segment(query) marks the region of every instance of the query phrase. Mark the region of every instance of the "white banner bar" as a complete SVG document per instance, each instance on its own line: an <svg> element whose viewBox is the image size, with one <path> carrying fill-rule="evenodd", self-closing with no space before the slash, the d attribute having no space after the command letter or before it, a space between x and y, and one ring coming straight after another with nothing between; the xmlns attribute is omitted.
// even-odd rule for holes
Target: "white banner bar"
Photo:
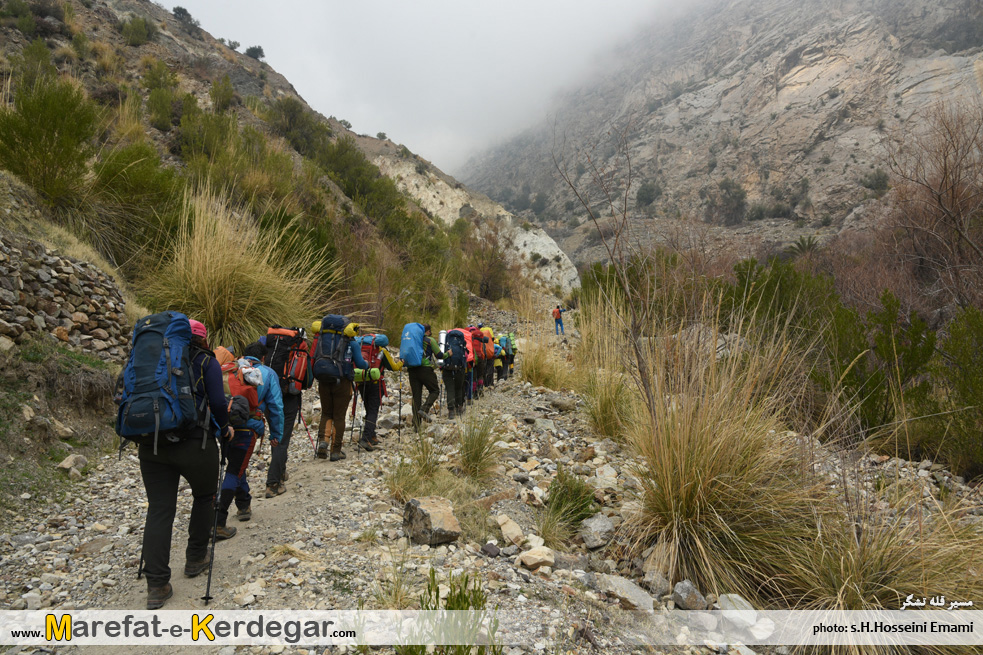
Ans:
<svg viewBox="0 0 983 655"><path fill-rule="evenodd" d="M538 642L549 643L544 612L531 608L526 610L450 611L324 611L257 610L143 611L98 610L60 611L0 611L0 645L371 645L520 645ZM983 612L973 610L897 611L760 611L750 609L718 611L611 611L611 626L599 631L623 645L905 645L946 645L983 646Z"/></svg>

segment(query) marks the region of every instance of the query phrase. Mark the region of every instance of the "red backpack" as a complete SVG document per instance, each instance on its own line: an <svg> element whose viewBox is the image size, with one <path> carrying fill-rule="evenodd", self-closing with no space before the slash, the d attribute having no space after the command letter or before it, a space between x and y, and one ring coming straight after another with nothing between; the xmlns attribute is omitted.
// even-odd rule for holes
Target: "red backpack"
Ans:
<svg viewBox="0 0 983 655"><path fill-rule="evenodd" d="M281 389L284 394L297 395L304 389L311 388L313 381L313 370L310 364L310 350L301 328L286 328L278 326L271 326L268 331L266 337L267 355L265 359L266 365L274 370L280 378Z"/></svg>

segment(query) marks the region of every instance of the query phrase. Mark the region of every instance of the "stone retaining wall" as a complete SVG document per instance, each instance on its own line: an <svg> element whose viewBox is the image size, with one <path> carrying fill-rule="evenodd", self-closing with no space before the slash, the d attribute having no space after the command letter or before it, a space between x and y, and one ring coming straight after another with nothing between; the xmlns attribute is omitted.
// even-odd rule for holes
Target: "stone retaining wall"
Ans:
<svg viewBox="0 0 983 655"><path fill-rule="evenodd" d="M34 241L0 233L0 350L6 350L34 334L46 333L71 346L107 360L121 360L125 355L123 347L128 339L123 297L113 279L92 264L61 255Z"/></svg>

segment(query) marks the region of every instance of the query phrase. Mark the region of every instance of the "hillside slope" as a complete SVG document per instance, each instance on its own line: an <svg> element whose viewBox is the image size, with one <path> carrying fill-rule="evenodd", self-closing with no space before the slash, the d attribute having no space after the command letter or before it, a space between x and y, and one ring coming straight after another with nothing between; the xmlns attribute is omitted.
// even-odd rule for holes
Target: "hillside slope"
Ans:
<svg viewBox="0 0 983 655"><path fill-rule="evenodd" d="M537 219L577 261L597 258L586 235L586 213L557 176L551 156L558 155L579 188L589 187L592 164L622 183L626 171L624 153L630 155L633 170L632 211L639 220L656 219L642 233L657 238L682 218L718 224L760 219L738 230L714 230L721 241L753 234L774 241L789 241L804 233L827 235L852 222L851 215L883 192L887 140L916 131L937 102L976 102L983 87L983 4L961 0L930 2L922 0L750 0L742 2L711 0L679 19L649 26L611 55L604 75L565 94L550 119L469 162L462 180L514 208L527 208L542 193ZM746 191L747 214L727 219L713 207L726 178ZM648 198L637 203L636 195L646 182ZM607 213L600 202L591 208Z"/></svg>

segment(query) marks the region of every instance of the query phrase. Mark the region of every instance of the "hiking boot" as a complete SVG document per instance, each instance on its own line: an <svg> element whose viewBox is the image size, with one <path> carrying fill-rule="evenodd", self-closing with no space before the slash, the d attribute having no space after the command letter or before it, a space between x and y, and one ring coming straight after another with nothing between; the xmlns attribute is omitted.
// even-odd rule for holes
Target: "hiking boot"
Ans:
<svg viewBox="0 0 983 655"><path fill-rule="evenodd" d="M366 438L362 438L358 443L359 447L363 450L371 452L377 449L377 446L373 444L368 440Z"/></svg>
<svg viewBox="0 0 983 655"><path fill-rule="evenodd" d="M317 444L316 454L317 458L322 459L328 458L328 445L326 441L322 441ZM334 459L331 460L334 461Z"/></svg>
<svg viewBox="0 0 983 655"><path fill-rule="evenodd" d="M425 412L421 410L418 413L419 418L424 421L428 423L432 421L432 418L429 413Z"/></svg>
<svg viewBox="0 0 983 655"><path fill-rule="evenodd" d="M196 577L207 569L209 564L209 558L206 556L200 560L194 561L187 561L184 568L184 575L189 578Z"/></svg>
<svg viewBox="0 0 983 655"><path fill-rule="evenodd" d="M236 516L237 520L242 521L250 521L252 514L251 507L247 506L246 508L242 508L237 510ZM284 486L281 483L279 486L280 487Z"/></svg>
<svg viewBox="0 0 983 655"><path fill-rule="evenodd" d="M346 454L340 450L330 452L329 461L336 461L346 459Z"/></svg>
<svg viewBox="0 0 983 655"><path fill-rule="evenodd" d="M147 610L155 610L161 608L169 598L173 597L173 589L170 583L166 583L162 586L158 587L148 587L147 602Z"/></svg>
<svg viewBox="0 0 983 655"><path fill-rule="evenodd" d="M219 541L229 539L235 536L237 532L237 528L234 527L218 526L215 533L216 537L216 541Z"/></svg>
<svg viewBox="0 0 983 655"><path fill-rule="evenodd" d="M285 486L282 482L274 485L267 485L265 494L265 498L272 498L278 495L283 494L286 490ZM242 520L249 520L247 519L239 519ZM237 515L238 518L238 512Z"/></svg>
<svg viewBox="0 0 983 655"><path fill-rule="evenodd" d="M369 437L365 437L366 440L374 446L378 447L380 443L380 440L378 436L374 435Z"/></svg>

